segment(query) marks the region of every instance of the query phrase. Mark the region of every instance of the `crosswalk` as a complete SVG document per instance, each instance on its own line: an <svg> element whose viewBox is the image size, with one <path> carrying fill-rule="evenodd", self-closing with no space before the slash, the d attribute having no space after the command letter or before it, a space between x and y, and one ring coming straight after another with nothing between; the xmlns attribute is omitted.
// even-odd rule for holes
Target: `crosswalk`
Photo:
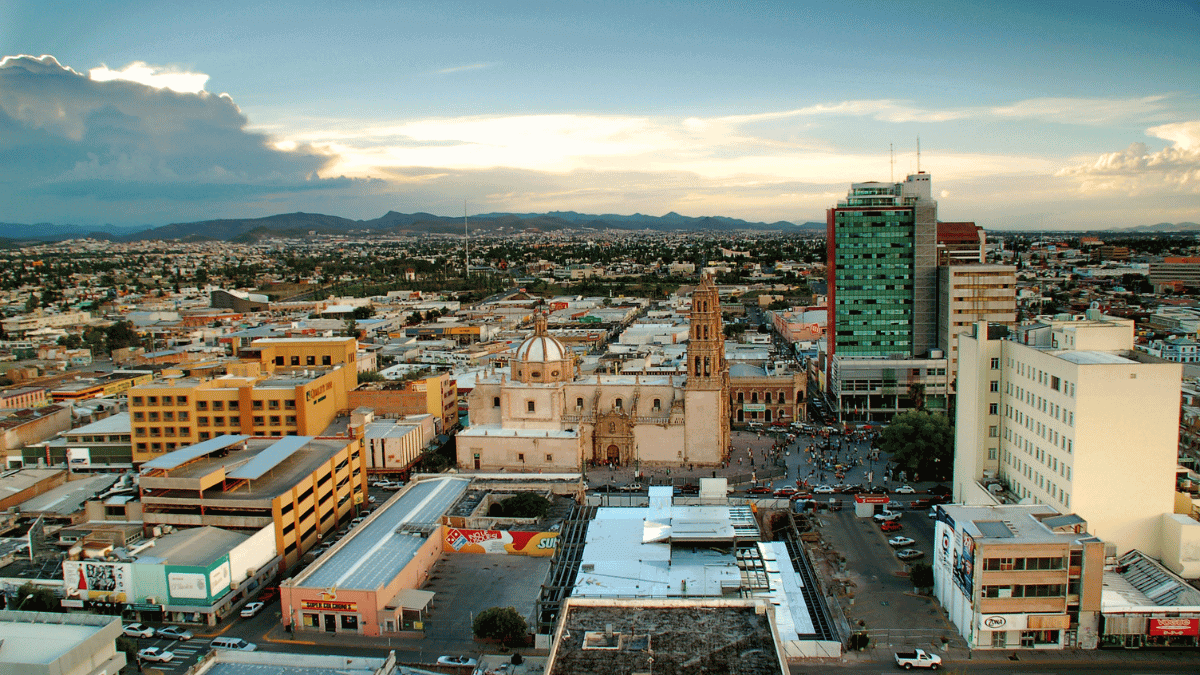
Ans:
<svg viewBox="0 0 1200 675"><path fill-rule="evenodd" d="M211 639L194 638L187 641L173 641L162 639L153 641L155 646L171 652L174 656L173 661L167 662L144 663L144 668L149 668L166 673L182 673L196 663L200 657L211 649ZM150 641L144 640L143 645Z"/></svg>

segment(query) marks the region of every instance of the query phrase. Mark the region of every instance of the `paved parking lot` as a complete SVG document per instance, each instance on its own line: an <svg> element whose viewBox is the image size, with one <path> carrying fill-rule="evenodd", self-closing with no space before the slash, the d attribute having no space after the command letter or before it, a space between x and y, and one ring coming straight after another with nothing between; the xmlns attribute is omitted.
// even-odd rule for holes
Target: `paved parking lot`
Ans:
<svg viewBox="0 0 1200 675"><path fill-rule="evenodd" d="M931 563L933 550L933 521L927 517L928 509L906 510L900 521L902 530L886 534L871 519L856 517L852 506L837 512L822 512L817 517L823 541L829 546L817 557L834 588L843 584L846 593L840 598L850 623L871 631L894 631L890 638L896 644L908 644L910 635L935 631L953 632L934 598L916 595L907 575L908 564L897 560L894 548L887 543L888 538L900 534L915 540L908 547L924 552L925 557L913 562ZM906 503L921 495L901 497L893 495L892 499L903 499Z"/></svg>
<svg viewBox="0 0 1200 675"><path fill-rule="evenodd" d="M436 592L427 629L427 636L450 640L472 641L472 618L483 610L494 606L514 608L530 622L540 590L550 565L550 558L512 555L444 554L433 569L423 590Z"/></svg>

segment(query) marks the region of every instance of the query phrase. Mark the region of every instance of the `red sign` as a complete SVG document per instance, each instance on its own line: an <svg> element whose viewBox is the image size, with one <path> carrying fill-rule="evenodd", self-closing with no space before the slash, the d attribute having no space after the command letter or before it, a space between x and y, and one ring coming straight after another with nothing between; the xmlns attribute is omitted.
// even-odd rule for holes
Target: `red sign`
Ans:
<svg viewBox="0 0 1200 675"><path fill-rule="evenodd" d="M308 600L301 600L301 609L310 609L347 612L355 612L357 608L356 603L352 602L347 602Z"/></svg>
<svg viewBox="0 0 1200 675"><path fill-rule="evenodd" d="M1200 618L1149 618L1149 636L1191 636L1200 634Z"/></svg>
<svg viewBox="0 0 1200 675"><path fill-rule="evenodd" d="M854 496L857 503L866 504L886 504L890 501L887 495L858 494Z"/></svg>

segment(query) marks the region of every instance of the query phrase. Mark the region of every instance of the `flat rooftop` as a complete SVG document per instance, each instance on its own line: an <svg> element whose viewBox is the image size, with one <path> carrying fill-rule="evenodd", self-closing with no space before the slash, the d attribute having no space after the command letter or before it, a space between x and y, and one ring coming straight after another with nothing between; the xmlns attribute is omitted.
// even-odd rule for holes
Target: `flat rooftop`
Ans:
<svg viewBox="0 0 1200 675"><path fill-rule="evenodd" d="M117 474L100 474L77 480L70 481L49 491L25 501L20 506L22 513L42 513L63 516L68 516L82 510L86 502L113 485L121 477Z"/></svg>
<svg viewBox="0 0 1200 675"><path fill-rule="evenodd" d="M375 590L391 581L410 561L429 536L440 536L440 518L466 491L472 479L463 477L441 476L434 478L414 481L354 530L333 549L311 566L295 580L294 586L312 588L336 588L354 590Z"/></svg>
<svg viewBox="0 0 1200 675"><path fill-rule="evenodd" d="M473 425L457 433L459 437L498 437L521 438L547 438L570 439L579 437L578 431L574 430L517 429L513 428L505 428L499 425Z"/></svg>
<svg viewBox="0 0 1200 675"><path fill-rule="evenodd" d="M43 481L51 478L60 473L64 473L64 469L54 469L23 468L0 474L0 499L5 499L24 491Z"/></svg>
<svg viewBox="0 0 1200 675"><path fill-rule="evenodd" d="M1001 543L1036 543L1069 542L1092 537L1089 533L1057 532L1050 528L1057 525L1072 526L1084 522L1072 514L1061 514L1052 507L1045 505L1015 505L986 505L978 506L944 505L938 507L962 529L969 533L978 542Z"/></svg>
<svg viewBox="0 0 1200 675"><path fill-rule="evenodd" d="M563 631L553 651L547 675L613 675L617 673L712 673L737 673L745 675L783 675L788 672L767 617L758 613L753 600L698 600L694 605L672 606L652 601L614 600L598 606L593 599L584 604L568 600ZM607 633L610 626L612 630L612 640Z"/></svg>
<svg viewBox="0 0 1200 675"><path fill-rule="evenodd" d="M18 665L35 666L49 666L76 649L83 643L106 628L116 636L120 629L109 625L119 626L120 621L117 617L93 615L0 611L0 634L3 638L3 661L6 672L22 672Z"/></svg>
<svg viewBox="0 0 1200 675"><path fill-rule="evenodd" d="M89 435L102 435L131 434L131 420L129 412L119 412L101 420L66 431L64 435L70 436Z"/></svg>

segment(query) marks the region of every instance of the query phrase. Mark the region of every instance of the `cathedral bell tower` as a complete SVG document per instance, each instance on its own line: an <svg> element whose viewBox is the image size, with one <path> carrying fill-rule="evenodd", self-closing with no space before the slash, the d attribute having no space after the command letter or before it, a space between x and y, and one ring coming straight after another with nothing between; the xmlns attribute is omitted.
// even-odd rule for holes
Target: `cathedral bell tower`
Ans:
<svg viewBox="0 0 1200 675"><path fill-rule="evenodd" d="M729 379L719 293L710 276L706 274L692 295L692 302L687 359L688 363L685 396L686 416L685 463L716 464L726 457L730 442Z"/></svg>

